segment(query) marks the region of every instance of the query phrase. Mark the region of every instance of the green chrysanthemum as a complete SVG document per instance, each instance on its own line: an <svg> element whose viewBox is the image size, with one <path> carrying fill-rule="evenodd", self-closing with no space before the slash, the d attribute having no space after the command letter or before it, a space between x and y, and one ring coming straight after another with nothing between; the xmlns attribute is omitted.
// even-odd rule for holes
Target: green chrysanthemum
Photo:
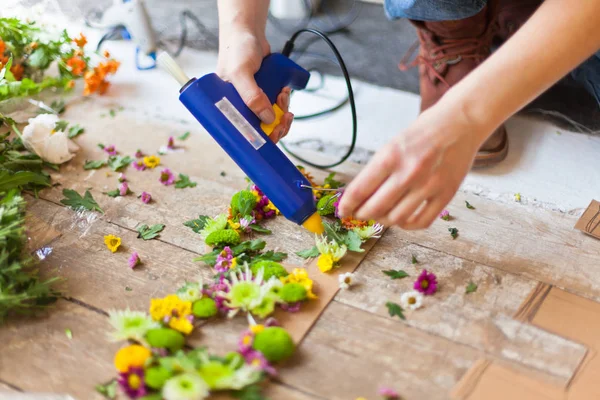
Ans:
<svg viewBox="0 0 600 400"><path fill-rule="evenodd" d="M253 343L253 349L260 351L269 362L278 362L291 356L295 349L295 345L289 333L284 328L272 326L274 327L268 327L255 335Z"/></svg>
<svg viewBox="0 0 600 400"><path fill-rule="evenodd" d="M199 400L207 398L209 394L209 387L205 381L197 374L191 373L186 373L174 377L168 380L164 385L162 390L162 394L165 400Z"/></svg>
<svg viewBox="0 0 600 400"><path fill-rule="evenodd" d="M193 303L192 308L192 312L196 317L201 318L208 318L212 317L216 315L218 311L215 300L209 297L203 297Z"/></svg>
<svg viewBox="0 0 600 400"><path fill-rule="evenodd" d="M125 310L115 310L109 311L109 321L114 330L110 335L113 341L118 341L133 340L138 342L142 341L147 332L152 329L160 327L158 323L152 320L146 313L127 309Z"/></svg>
<svg viewBox="0 0 600 400"><path fill-rule="evenodd" d="M221 229L213 232L205 238L205 242L207 245L212 246L237 245L241 242L241 238L238 232L234 230L230 229Z"/></svg>
<svg viewBox="0 0 600 400"><path fill-rule="evenodd" d="M149 387L153 389L160 389L165 383L168 379L172 377L172 372L165 368L161 366L155 366L146 369L144 378L145 384Z"/></svg>
<svg viewBox="0 0 600 400"><path fill-rule="evenodd" d="M206 221L204 228L200 232L201 236L206 239L210 234L219 230L225 229L227 225L227 214L220 214Z"/></svg>
<svg viewBox="0 0 600 400"><path fill-rule="evenodd" d="M283 286L279 292L279 295L282 301L288 303L294 303L308 299L307 298L307 292L306 288L302 285L298 283L288 283Z"/></svg>
<svg viewBox="0 0 600 400"><path fill-rule="evenodd" d="M175 330L167 328L156 328L148 331L146 335L146 339L148 343L151 347L158 348L164 348L168 349L172 352L179 350L184 346L185 340L184 336L179 332Z"/></svg>
<svg viewBox="0 0 600 400"><path fill-rule="evenodd" d="M257 275L260 269L263 269L263 280L268 281L272 277L280 278L289 275L287 271L281 264L274 261L268 260L262 260L257 262L250 267L253 275Z"/></svg>
<svg viewBox="0 0 600 400"><path fill-rule="evenodd" d="M202 296L202 282L187 282L184 286L177 290L176 294L181 300L193 302L199 300Z"/></svg>
<svg viewBox="0 0 600 400"><path fill-rule="evenodd" d="M206 382L211 389L228 389L229 383L235 372L233 368L228 365L218 361L209 361L201 366L198 371L203 380Z"/></svg>
<svg viewBox="0 0 600 400"><path fill-rule="evenodd" d="M317 206L318 213L323 216L333 215L335 212L335 205L334 207L335 200L332 200L333 194L329 194L329 195L324 196L318 201Z"/></svg>

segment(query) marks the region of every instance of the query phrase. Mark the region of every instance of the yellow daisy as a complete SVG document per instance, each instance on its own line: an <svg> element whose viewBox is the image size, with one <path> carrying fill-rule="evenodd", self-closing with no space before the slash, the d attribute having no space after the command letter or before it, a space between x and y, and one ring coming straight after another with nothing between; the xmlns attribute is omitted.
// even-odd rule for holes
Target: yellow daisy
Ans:
<svg viewBox="0 0 600 400"><path fill-rule="evenodd" d="M104 237L104 242L108 249L113 253L115 253L118 249L121 244L121 238L118 237L113 235L107 235L105 236Z"/></svg>
<svg viewBox="0 0 600 400"><path fill-rule="evenodd" d="M156 156L145 156L143 159L144 165L146 165L146 167L151 168L151 169L157 167L160 163L160 157Z"/></svg>
<svg viewBox="0 0 600 400"><path fill-rule="evenodd" d="M132 367L143 367L146 361L151 355L151 351L145 347L140 345L135 344L123 348L118 351L115 356L114 360L114 364L116 368L119 372L125 373Z"/></svg>

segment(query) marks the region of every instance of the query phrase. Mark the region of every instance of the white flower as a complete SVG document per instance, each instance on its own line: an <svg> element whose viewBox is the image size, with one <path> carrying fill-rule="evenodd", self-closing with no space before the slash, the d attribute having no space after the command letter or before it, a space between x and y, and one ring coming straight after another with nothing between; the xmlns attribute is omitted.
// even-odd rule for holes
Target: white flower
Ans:
<svg viewBox="0 0 600 400"><path fill-rule="evenodd" d="M326 237L322 236L316 236L316 246L318 250L321 255L331 255L335 263L336 262L342 259L345 255L347 251L347 247L343 244L339 244L335 241L328 242Z"/></svg>
<svg viewBox="0 0 600 400"><path fill-rule="evenodd" d="M209 387L203 379L197 373L183 373L185 374L178 375L167 380L162 390L162 395L165 400L201 400L207 398L209 394Z"/></svg>
<svg viewBox="0 0 600 400"><path fill-rule="evenodd" d="M36 154L45 161L56 164L61 164L73 158L76 151L79 150L78 146L68 138L67 132L63 131L55 131L56 124L60 119L54 114L41 114L28 120L29 124L24 128L22 137L25 147Z"/></svg>
<svg viewBox="0 0 600 400"><path fill-rule="evenodd" d="M348 272L346 273L340 274L338 277L339 285L340 289L345 290L349 289L350 287L356 283L356 281L355 277L353 273Z"/></svg>
<svg viewBox="0 0 600 400"><path fill-rule="evenodd" d="M363 227L356 227L352 230L359 236L361 240L365 241L373 238L377 238L381 237L381 233L383 232L383 225L378 223L374 223L374 224Z"/></svg>
<svg viewBox="0 0 600 400"><path fill-rule="evenodd" d="M422 306L423 299L423 295L417 291L410 291L402 294L400 299L400 303L403 308L406 309L416 310Z"/></svg>
<svg viewBox="0 0 600 400"><path fill-rule="evenodd" d="M115 341L130 340L134 340L139 342L143 341L144 337L149 330L161 327L157 322L153 321L146 313L127 309L125 310L113 310L109 311L109 322L112 326L114 330L110 335L111 339Z"/></svg>
<svg viewBox="0 0 600 400"><path fill-rule="evenodd" d="M227 214L220 214L213 218L209 218L205 223L204 228L200 231L200 235L205 239L212 233L216 231L224 229L227 225Z"/></svg>

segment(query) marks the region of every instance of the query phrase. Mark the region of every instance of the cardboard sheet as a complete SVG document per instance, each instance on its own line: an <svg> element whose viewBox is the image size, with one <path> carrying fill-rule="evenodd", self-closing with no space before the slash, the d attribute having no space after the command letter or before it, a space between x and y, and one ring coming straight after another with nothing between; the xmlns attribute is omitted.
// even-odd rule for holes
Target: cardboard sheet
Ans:
<svg viewBox="0 0 600 400"><path fill-rule="evenodd" d="M533 373L525 373L504 366L497 362L482 360L470 369L453 390L452 398L464 400L494 400L498 399L525 400L600 400L600 358L598 354L600 347L600 304L549 286L541 284L524 303L516 317L568 339L589 347L586 356L567 385L556 385Z"/></svg>
<svg viewBox="0 0 600 400"><path fill-rule="evenodd" d="M600 239L600 202L593 199L592 201L586 210L577 222L575 228L583 232L596 238Z"/></svg>

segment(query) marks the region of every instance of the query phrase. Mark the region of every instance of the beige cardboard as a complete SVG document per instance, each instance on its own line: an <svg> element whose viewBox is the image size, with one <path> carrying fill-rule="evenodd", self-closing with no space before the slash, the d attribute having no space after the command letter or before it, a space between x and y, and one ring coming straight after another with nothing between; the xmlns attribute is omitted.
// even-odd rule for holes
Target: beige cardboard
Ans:
<svg viewBox="0 0 600 400"><path fill-rule="evenodd" d="M589 347L588 353L571 380L565 387L554 385L539 377L512 370L497 363L481 360L459 381L452 394L453 398L464 400L493 400L497 399L526 400L553 400L557 399L574 400L585 400L600 399L600 359L597 354L600 349L600 303L589 300L546 285L540 285L524 303L517 317L518 318L571 340L579 342Z"/></svg>
<svg viewBox="0 0 600 400"><path fill-rule="evenodd" d="M600 239L600 202L593 200L592 201L586 210L577 222L575 228L587 234Z"/></svg>

